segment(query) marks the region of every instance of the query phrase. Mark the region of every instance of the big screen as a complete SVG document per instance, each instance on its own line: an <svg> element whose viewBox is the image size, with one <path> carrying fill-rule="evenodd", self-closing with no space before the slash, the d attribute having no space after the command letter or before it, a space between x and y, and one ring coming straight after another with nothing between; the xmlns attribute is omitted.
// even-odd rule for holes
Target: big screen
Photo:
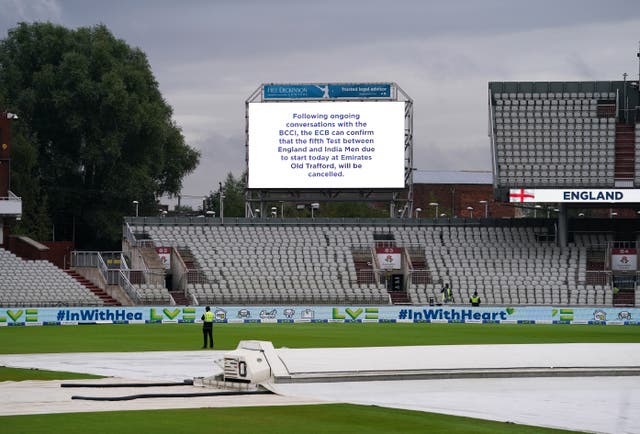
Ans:
<svg viewBox="0 0 640 434"><path fill-rule="evenodd" d="M300 102L250 103L248 110L249 119L248 136L248 189L365 188L404 188L405 159L404 144L404 102Z"/></svg>

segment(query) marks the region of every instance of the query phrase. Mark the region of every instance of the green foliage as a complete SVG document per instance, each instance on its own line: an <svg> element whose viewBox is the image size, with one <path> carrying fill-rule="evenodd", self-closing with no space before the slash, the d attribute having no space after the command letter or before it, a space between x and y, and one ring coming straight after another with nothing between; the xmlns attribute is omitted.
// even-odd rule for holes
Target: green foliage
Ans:
<svg viewBox="0 0 640 434"><path fill-rule="evenodd" d="M245 200L244 193L246 185L246 172L237 178L229 171L223 184L222 182L224 217L245 217ZM214 192L212 190L205 200L205 211L214 211L216 216L220 216L220 187Z"/></svg>
<svg viewBox="0 0 640 434"><path fill-rule="evenodd" d="M25 220L20 229L38 239L46 238L52 223L56 225L56 238L76 239L82 247L115 247L121 238L121 223L123 215L131 215L131 200L140 201L140 215L157 210L156 198L165 193L176 194L180 191L182 178L197 166L200 154L185 143L182 133L172 120L172 109L163 99L144 53L115 38L104 25L72 30L49 23L22 24L10 31L6 39L0 41L0 105L20 115L13 139L12 189L23 198Z"/></svg>
<svg viewBox="0 0 640 434"><path fill-rule="evenodd" d="M29 130L21 122L14 122L12 127L14 131L13 137L12 156L13 160L12 169L12 190L22 195L22 218L13 229L13 233L17 235L27 235L37 240L52 240L52 222L49 214L47 197L39 182L38 150L35 145L36 139L30 135ZM19 166L20 170L16 170Z"/></svg>
<svg viewBox="0 0 640 434"><path fill-rule="evenodd" d="M388 210L369 203L355 202L334 202L332 203L321 203L319 209L314 211L314 217L333 218L383 218L388 217ZM224 217L245 217L245 193L247 175L245 171L241 176L236 178L232 173L228 173L224 183L221 183L224 197ZM304 209L297 209L297 203L291 202L284 203L278 202L265 202L262 209L263 217L256 213L256 217L271 218L271 211L274 207L277 217L281 218L283 213L285 218L311 218L310 204L306 202ZM220 217L220 188L210 193L205 200L205 211L213 211Z"/></svg>
<svg viewBox="0 0 640 434"><path fill-rule="evenodd" d="M373 204L358 202L338 202L336 203L324 203L320 204L320 209L315 211L315 217L346 218L382 218L389 217L389 213L388 209L380 208L371 205Z"/></svg>
<svg viewBox="0 0 640 434"><path fill-rule="evenodd" d="M174 212L178 214L183 213L193 213L194 211L192 206L190 205L179 205L181 206L176 205L174 211Z"/></svg>

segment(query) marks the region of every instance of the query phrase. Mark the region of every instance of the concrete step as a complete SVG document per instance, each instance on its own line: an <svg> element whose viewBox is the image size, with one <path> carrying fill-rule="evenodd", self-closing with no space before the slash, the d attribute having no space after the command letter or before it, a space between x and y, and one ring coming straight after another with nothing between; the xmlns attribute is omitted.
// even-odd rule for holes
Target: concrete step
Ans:
<svg viewBox="0 0 640 434"><path fill-rule="evenodd" d="M121 304L110 296L103 290L94 284L89 280L75 271L71 270L63 270L68 274L94 294L102 300L105 306L120 306Z"/></svg>

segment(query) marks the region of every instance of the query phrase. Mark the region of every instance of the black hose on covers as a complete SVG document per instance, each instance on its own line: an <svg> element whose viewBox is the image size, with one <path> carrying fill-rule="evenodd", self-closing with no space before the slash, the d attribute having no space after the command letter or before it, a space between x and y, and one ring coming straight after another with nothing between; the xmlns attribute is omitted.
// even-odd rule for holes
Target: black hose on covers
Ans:
<svg viewBox="0 0 640 434"><path fill-rule="evenodd" d="M116 397L94 397L72 396L71 399L81 400L104 401L122 401L146 398L185 398L200 397L223 396L248 395L253 395L272 394L272 392L265 390L260 390L258 391L235 391L213 392L180 393L141 394Z"/></svg>
<svg viewBox="0 0 640 434"><path fill-rule="evenodd" d="M59 387L68 388L111 388L134 387L167 387L178 386L193 385L193 380L189 379L185 379L183 382L149 383L123 383L101 384L66 383L62 383Z"/></svg>

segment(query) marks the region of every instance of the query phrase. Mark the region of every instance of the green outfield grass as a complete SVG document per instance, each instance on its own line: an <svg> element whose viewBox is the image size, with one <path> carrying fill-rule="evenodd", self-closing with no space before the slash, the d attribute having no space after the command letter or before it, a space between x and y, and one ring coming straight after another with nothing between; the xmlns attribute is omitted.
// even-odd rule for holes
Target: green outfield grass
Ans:
<svg viewBox="0 0 640 434"><path fill-rule="evenodd" d="M57 414L31 416L12 416L0 417L3 432L15 434L49 433L82 434L89 432L103 433L136 434L153 432L164 433L207 433L244 434L249 432L264 434L344 434L348 433L371 434L455 433L460 434L536 434L569 433L574 431L557 430L429 413L380 407L343 404L326 405L288 406L170 410L162 410L96 413Z"/></svg>
<svg viewBox="0 0 640 434"><path fill-rule="evenodd" d="M252 339L272 341L275 347L306 348L367 346L395 346L418 345L550 343L577 343L640 342L640 327L630 326L562 325L448 324L328 323L304 323L300 324L219 324L214 327L215 349L235 349L239 341ZM74 352L152 351L189 350L199 349L202 344L201 326L197 324L142 324L138 325L92 325L72 326L0 327L0 354Z"/></svg>
<svg viewBox="0 0 640 434"><path fill-rule="evenodd" d="M14 381L37 380L55 380L78 379L84 379L101 378L103 377L87 374L54 371L34 369L30 369L8 368L0 366L0 381Z"/></svg>

